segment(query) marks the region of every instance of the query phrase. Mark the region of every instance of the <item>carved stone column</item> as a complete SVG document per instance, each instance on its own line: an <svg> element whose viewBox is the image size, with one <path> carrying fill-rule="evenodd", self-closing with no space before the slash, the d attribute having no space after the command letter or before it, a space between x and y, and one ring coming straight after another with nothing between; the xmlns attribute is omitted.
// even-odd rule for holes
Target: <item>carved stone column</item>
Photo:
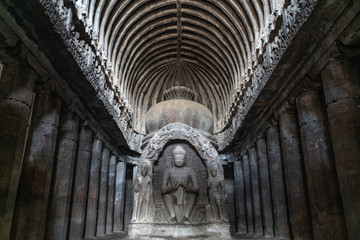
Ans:
<svg viewBox="0 0 360 240"><path fill-rule="evenodd" d="M53 177L52 197L50 201L50 205L48 217L48 222L46 232L46 239L66 239L67 237L68 221L70 208L72 187L74 170L74 164L76 155L76 151L78 132L79 119L73 112L69 111L61 116L57 154L55 160L55 169Z"/></svg>
<svg viewBox="0 0 360 240"><path fill-rule="evenodd" d="M92 146L91 160L90 171L88 191L88 196L86 212L85 236L86 238L95 237L96 231L96 223L98 203L99 193L99 186L100 178L99 180L102 154L103 143L99 137L95 135Z"/></svg>
<svg viewBox="0 0 360 240"><path fill-rule="evenodd" d="M234 164L234 172L235 192L236 206L237 226L237 230L238 232L243 234L247 233L246 222L246 208L245 197L244 174L242 165L241 161L235 161Z"/></svg>
<svg viewBox="0 0 360 240"><path fill-rule="evenodd" d="M114 211L115 183L116 169L116 165L117 157L113 154L110 159L109 173L108 188L108 200L107 205L106 224L106 234L111 234L113 231L113 223Z"/></svg>
<svg viewBox="0 0 360 240"><path fill-rule="evenodd" d="M342 200L344 208L345 216L349 239L360 239L360 157L360 101L359 76L355 65L348 60L341 61L332 61L322 73L322 79L330 128L331 137L339 183Z"/></svg>
<svg viewBox="0 0 360 240"><path fill-rule="evenodd" d="M123 231L124 227L124 211L125 189L125 183L126 163L124 162L118 162L116 166L115 194L114 211L114 219L113 232L118 232Z"/></svg>
<svg viewBox="0 0 360 240"><path fill-rule="evenodd" d="M299 142L299 128L298 126L294 108L287 108L284 112L280 114L279 119L281 141L284 166L285 180L287 192L288 203L291 226L294 239L312 239L312 232L309 210L308 212L309 207L307 203L307 196L304 168L302 160L300 143Z"/></svg>
<svg viewBox="0 0 360 240"><path fill-rule="evenodd" d="M257 162L256 149L252 146L248 151L250 166L251 187L252 193L253 216L254 220L254 226L255 234L262 235L263 235L262 216L261 206L260 199L259 178L258 171L258 166Z"/></svg>
<svg viewBox="0 0 360 240"><path fill-rule="evenodd" d="M134 166L133 168L132 166L132 178L126 176L125 181L125 200L124 219L124 230L127 231L129 230L129 223L131 222L133 209L134 192L134 188L137 170L138 166Z"/></svg>
<svg viewBox="0 0 360 240"><path fill-rule="evenodd" d="M299 121L304 160L310 201L314 238L319 240L326 239L346 239L346 235L343 216L342 215L340 199L335 175L335 171L331 157L330 143L327 137L327 132L325 118L321 103L320 96L316 90L311 90L303 93L296 99Z"/></svg>
<svg viewBox="0 0 360 240"><path fill-rule="evenodd" d="M110 150L107 148L103 149L101 169L100 180L99 200L97 222L97 228L96 235L99 236L103 236L105 235L106 215L107 199L108 181L108 175L110 159Z"/></svg>
<svg viewBox="0 0 360 240"><path fill-rule="evenodd" d="M0 174L1 178L0 185L0 205L2 209L0 215L0 239L9 239L15 204L19 184L25 149L28 130L28 124L31 114L34 84L36 75L31 69L18 66L14 66L2 65L0 75L0 160Z"/></svg>
<svg viewBox="0 0 360 240"><path fill-rule="evenodd" d="M91 154L92 140L92 132L86 125L88 124L84 123L81 127L78 144L78 149L76 158L76 162L74 178L73 191L72 205L71 212L71 218L69 232L69 239L76 240L83 238L85 223L86 202L88 186L88 182L90 161Z"/></svg>
<svg viewBox="0 0 360 240"><path fill-rule="evenodd" d="M22 171L21 176L12 231L12 239L24 239L33 240L44 239L45 230L45 226L50 188L57 137L61 101L56 95L49 93L46 88L36 95L33 115L29 137L29 143L27 148Z"/></svg>
<svg viewBox="0 0 360 240"><path fill-rule="evenodd" d="M286 196L284 178L283 170L281 153L279 136L278 127L275 125L271 125L266 131L267 148L268 152L272 193L274 209L275 235L277 237L289 239L290 235L288 222Z"/></svg>
<svg viewBox="0 0 360 240"><path fill-rule="evenodd" d="M247 154L246 154L242 156L242 160L244 176L245 193L246 211L247 228L247 232L250 234L254 234L254 229L252 205L251 185L250 174L249 162L249 158Z"/></svg>
<svg viewBox="0 0 360 240"><path fill-rule="evenodd" d="M264 135L259 137L256 142L256 146L258 162L259 173L260 187L261 201L263 209L264 235L270 237L274 236L274 225L273 220L272 201L271 188L270 184L269 167L268 163L267 152L266 141Z"/></svg>

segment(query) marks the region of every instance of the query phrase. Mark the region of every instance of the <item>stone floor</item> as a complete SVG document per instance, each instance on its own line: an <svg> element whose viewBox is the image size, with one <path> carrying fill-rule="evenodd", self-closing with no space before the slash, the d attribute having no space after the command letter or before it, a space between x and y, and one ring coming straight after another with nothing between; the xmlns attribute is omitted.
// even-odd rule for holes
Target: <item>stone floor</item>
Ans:
<svg viewBox="0 0 360 240"><path fill-rule="evenodd" d="M122 232L124 233L118 233L107 237L91 238L85 240L93 240L98 239L98 240L102 239L107 240L128 240L127 236L127 232ZM254 239L263 240L275 240L275 238L265 238L262 236L248 236L244 235L232 234L232 239L250 240ZM178 238L177 240L179 240Z"/></svg>

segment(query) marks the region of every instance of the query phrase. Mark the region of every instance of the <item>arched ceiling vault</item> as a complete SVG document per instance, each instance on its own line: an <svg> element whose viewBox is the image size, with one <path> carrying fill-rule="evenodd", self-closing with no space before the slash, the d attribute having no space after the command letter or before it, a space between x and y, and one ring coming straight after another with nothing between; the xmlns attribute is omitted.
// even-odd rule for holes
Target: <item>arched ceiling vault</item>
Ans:
<svg viewBox="0 0 360 240"><path fill-rule="evenodd" d="M108 66L112 71L114 78L114 84L118 85L122 94L128 101L140 126L142 122L142 117L151 106L161 100L162 91L174 86L185 86L194 90L197 94L197 101L207 107L213 112L218 129L223 127L224 118L229 110L231 98L236 88L243 84L246 77L251 71L253 63L256 59L268 30L274 22L279 5L284 4L284 0L208 0L159 0L153 1L139 0L106 1L102 0L84 0L76 3L84 9L88 25L91 25L97 40L97 46L105 52Z"/></svg>
<svg viewBox="0 0 360 240"><path fill-rule="evenodd" d="M108 109L113 115L129 144L141 142L141 138L145 133L144 116L150 107L163 100L163 92L175 86L182 86L192 89L196 95L195 100L210 109L214 116L214 133L218 138L220 149L226 146L240 126L244 117L271 74L292 38L307 18L316 4L316 0L55 0L40 0L47 10L57 32L61 34L90 82L99 93Z"/></svg>

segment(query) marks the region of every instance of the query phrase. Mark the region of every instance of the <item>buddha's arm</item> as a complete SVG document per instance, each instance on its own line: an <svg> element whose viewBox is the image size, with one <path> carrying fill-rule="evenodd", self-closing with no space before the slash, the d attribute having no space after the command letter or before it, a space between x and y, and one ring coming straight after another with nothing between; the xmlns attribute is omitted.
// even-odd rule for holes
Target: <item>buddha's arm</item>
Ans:
<svg viewBox="0 0 360 240"><path fill-rule="evenodd" d="M196 193L198 193L199 189L197 181L197 179L196 175L194 171L191 171L190 175L189 178L190 176L190 181L188 185L186 190L189 192Z"/></svg>
<svg viewBox="0 0 360 240"><path fill-rule="evenodd" d="M164 194L168 193L169 192L173 189L171 189L171 184L168 184L170 180L170 176L168 171L165 171L165 172L162 183L161 193Z"/></svg>

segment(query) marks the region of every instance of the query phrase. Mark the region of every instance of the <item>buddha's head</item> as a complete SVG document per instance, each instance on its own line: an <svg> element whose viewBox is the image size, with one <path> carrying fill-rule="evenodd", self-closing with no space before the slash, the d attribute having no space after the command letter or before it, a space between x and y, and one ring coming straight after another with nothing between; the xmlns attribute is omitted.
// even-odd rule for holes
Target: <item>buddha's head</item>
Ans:
<svg viewBox="0 0 360 240"><path fill-rule="evenodd" d="M182 146L181 145L177 145L174 149L172 154L173 158L173 162L175 167L181 168L181 167L185 166L186 162L186 152Z"/></svg>

